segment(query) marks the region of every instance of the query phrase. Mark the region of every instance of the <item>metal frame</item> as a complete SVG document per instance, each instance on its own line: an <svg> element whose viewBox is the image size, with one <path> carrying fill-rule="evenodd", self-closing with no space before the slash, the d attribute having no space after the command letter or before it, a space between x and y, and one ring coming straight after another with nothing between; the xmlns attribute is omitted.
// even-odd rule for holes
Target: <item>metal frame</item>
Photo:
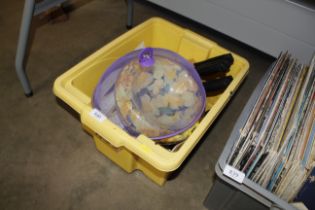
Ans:
<svg viewBox="0 0 315 210"><path fill-rule="evenodd" d="M25 94L28 98L34 94L31 87L30 82L25 71L25 66L24 62L27 49L28 42L30 30L31 25L33 16L35 16L55 6L63 3L68 0L44 0L38 3L35 2L35 0L25 0L22 19L21 23L19 36L16 54L15 63L15 67L16 73L22 85ZM133 11L134 9L133 4L133 0L127 0L127 22L126 26L128 29L132 27L133 23Z"/></svg>

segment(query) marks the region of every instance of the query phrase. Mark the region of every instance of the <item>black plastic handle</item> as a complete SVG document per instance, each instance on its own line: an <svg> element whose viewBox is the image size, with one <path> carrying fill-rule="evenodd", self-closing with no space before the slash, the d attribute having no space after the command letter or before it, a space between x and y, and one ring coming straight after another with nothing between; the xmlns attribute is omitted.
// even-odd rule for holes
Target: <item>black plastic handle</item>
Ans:
<svg viewBox="0 0 315 210"><path fill-rule="evenodd" d="M195 63L194 64L194 65L200 76L205 76L212 73L223 72L224 72L228 71L230 67L233 63L234 61L233 56L229 53L230 54L225 54L220 56L214 57L207 60Z"/></svg>
<svg viewBox="0 0 315 210"><path fill-rule="evenodd" d="M206 92L217 91L223 90L232 82L233 78L232 76L227 76L222 78L211 80L209 80L203 83L203 85L205 89Z"/></svg>

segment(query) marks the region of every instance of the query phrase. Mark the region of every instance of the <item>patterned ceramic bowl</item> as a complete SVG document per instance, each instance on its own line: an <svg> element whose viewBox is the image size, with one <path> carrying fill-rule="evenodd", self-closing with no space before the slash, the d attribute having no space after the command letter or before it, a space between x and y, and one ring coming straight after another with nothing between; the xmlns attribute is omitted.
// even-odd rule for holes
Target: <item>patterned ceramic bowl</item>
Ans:
<svg viewBox="0 0 315 210"><path fill-rule="evenodd" d="M115 122L125 128L130 134L134 135L143 134L155 140L167 138L183 132L193 126L199 119L204 111L206 96L201 80L193 65L188 61L176 53L165 49L155 48L147 48L140 50L134 51L119 59L110 66L101 79L95 91L94 96L93 104L108 116Z"/></svg>

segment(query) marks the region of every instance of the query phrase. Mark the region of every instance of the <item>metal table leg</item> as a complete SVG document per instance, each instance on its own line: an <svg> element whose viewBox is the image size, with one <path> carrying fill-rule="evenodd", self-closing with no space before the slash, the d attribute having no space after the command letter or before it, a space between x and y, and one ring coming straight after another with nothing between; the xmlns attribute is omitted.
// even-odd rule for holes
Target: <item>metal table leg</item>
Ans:
<svg viewBox="0 0 315 210"><path fill-rule="evenodd" d="M133 26L133 17L134 9L133 0L127 0L127 26L126 24L127 29L131 29Z"/></svg>
<svg viewBox="0 0 315 210"><path fill-rule="evenodd" d="M33 95L29 80L25 72L24 65L24 60L29 36L29 32L33 15L35 6L35 1L33 0L25 0L24 8L23 13L22 20L19 37L17 49L15 62L16 72L24 90L25 95L28 97Z"/></svg>

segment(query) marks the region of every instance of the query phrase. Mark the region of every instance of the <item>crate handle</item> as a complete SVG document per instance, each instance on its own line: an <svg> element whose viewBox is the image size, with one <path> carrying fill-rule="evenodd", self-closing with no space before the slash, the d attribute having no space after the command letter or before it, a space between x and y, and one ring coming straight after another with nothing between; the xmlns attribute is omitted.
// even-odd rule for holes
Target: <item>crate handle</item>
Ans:
<svg viewBox="0 0 315 210"><path fill-rule="evenodd" d="M84 126L95 133L100 136L108 142L113 146L117 148L123 146L122 141L122 139L127 138L128 138L125 133L121 132L115 132L115 130L120 130L120 128L109 120L99 111L90 107L86 107L81 114L81 121L83 125Z"/></svg>

